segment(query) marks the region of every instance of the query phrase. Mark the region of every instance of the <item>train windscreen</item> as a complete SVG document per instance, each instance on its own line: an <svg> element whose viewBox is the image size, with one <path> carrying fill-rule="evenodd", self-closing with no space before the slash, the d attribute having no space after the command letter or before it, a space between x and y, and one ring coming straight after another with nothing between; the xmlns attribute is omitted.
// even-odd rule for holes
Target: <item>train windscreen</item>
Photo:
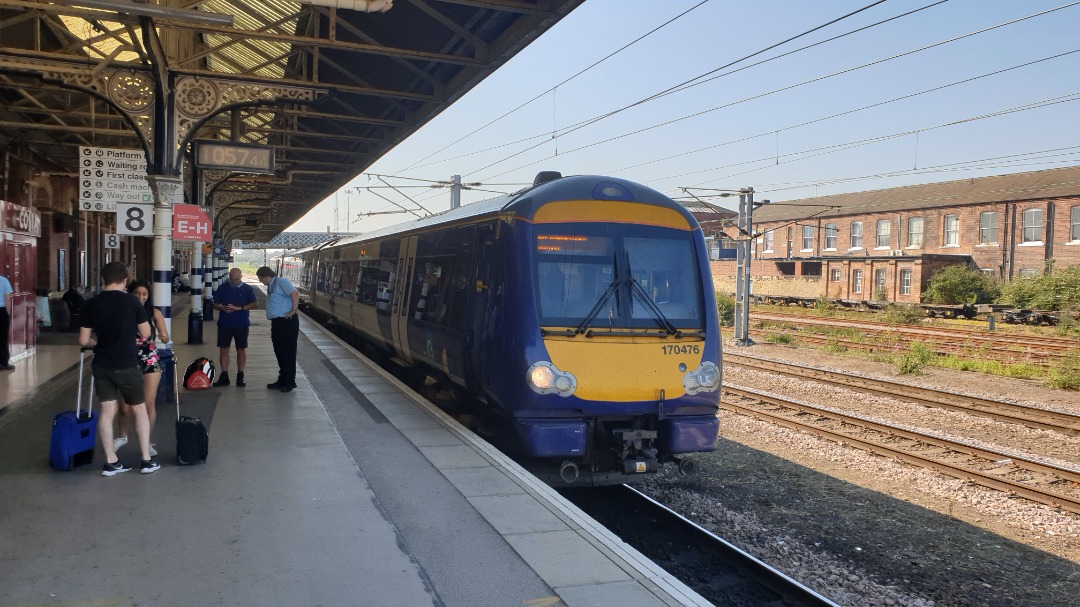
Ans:
<svg viewBox="0 0 1080 607"><path fill-rule="evenodd" d="M596 329L654 328L668 323L679 329L704 329L700 277L691 232L658 227L621 224L548 224L536 226L535 245L537 290L541 325L547 326L580 326L584 324Z"/></svg>

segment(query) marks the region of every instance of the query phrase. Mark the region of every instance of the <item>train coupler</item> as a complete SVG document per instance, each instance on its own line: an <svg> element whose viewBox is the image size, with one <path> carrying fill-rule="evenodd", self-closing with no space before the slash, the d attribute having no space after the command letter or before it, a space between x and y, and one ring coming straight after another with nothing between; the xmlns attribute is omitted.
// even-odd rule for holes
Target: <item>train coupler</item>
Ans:
<svg viewBox="0 0 1080 607"><path fill-rule="evenodd" d="M649 430L617 430L613 432L616 439L620 440L622 445L620 454L623 464L623 470L625 474L632 474L653 473L658 471L659 467L657 452L653 445L658 435L657 431Z"/></svg>

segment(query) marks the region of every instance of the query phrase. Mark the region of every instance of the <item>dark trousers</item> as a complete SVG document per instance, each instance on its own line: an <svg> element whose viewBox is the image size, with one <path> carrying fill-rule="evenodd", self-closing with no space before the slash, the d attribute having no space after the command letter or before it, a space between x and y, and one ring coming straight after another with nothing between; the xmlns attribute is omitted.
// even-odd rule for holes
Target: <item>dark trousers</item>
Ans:
<svg viewBox="0 0 1080 607"><path fill-rule="evenodd" d="M10 322L10 317L6 307L0 307L0 367L9 365L10 359L9 340Z"/></svg>
<svg viewBox="0 0 1080 607"><path fill-rule="evenodd" d="M295 314L290 318L277 318L271 319L271 338L275 354L279 367L278 382L285 385L295 386L297 346L299 331L299 316Z"/></svg>

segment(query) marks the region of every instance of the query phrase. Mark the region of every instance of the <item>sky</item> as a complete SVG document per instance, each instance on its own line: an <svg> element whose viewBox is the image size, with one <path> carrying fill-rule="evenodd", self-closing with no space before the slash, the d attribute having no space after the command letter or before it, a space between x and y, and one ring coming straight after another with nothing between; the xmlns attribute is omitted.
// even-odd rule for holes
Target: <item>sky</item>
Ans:
<svg viewBox="0 0 1080 607"><path fill-rule="evenodd" d="M614 176L638 182L678 199L692 195L734 209L738 198L717 198L718 191L752 187L757 200L787 201L816 196L1080 165L1080 2L1032 0L754 0L588 0L443 112L294 224L289 231L370 231L414 219L405 213L366 215L400 210L391 202L436 213L450 208L450 190L429 187L456 174L473 187L462 193L463 205L521 189L541 170Z"/></svg>

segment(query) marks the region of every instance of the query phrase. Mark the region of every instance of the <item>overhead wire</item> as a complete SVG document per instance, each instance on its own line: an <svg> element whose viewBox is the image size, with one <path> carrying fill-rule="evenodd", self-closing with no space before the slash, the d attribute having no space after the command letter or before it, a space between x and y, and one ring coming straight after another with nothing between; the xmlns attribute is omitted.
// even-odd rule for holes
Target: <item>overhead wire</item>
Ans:
<svg viewBox="0 0 1080 607"><path fill-rule="evenodd" d="M975 36L1080 4L1080 0L1064 5L1042 11L927 45L855 66L747 97L636 130L567 150L563 150L560 155L565 155L669 125L716 111L807 85L881 64ZM522 151L468 173L482 171L539 146L532 146ZM488 177L495 178L521 169L552 157L548 157L528 163Z"/></svg>
<svg viewBox="0 0 1080 607"><path fill-rule="evenodd" d="M702 1L612 52L543 92L522 103L510 110L461 137L424 157L402 170L406 171L416 167L426 160L465 140L550 93L610 59L700 7L709 1L703 0Z"/></svg>
<svg viewBox="0 0 1080 607"><path fill-rule="evenodd" d="M622 112L668 95L686 90L701 83L696 81L706 77L718 71L739 63L857 14L884 2L880 0L859 9L782 41L776 43L733 61L705 72L678 84L617 109L580 121L557 130L548 131L509 142L470 152L423 165L414 165L410 168L417 168L454 160L541 138L546 142ZM939 0L928 5L833 37L721 75L707 79L711 80L799 52L921 11L944 3L949 0Z"/></svg>

